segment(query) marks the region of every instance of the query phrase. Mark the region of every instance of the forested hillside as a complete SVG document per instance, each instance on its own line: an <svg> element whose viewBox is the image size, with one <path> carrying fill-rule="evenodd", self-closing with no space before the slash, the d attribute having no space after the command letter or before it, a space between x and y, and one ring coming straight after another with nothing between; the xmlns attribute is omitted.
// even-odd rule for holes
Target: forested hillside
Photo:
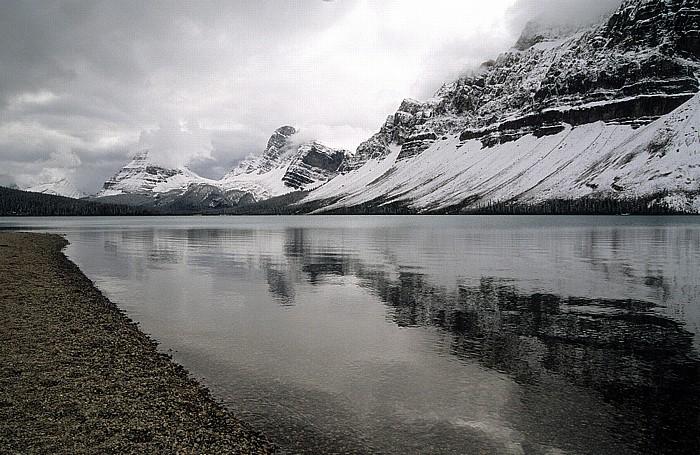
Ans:
<svg viewBox="0 0 700 455"><path fill-rule="evenodd" d="M105 204L92 201L74 199L66 197L22 191L15 189L0 187L0 216L101 216L124 215L148 215L153 213L143 208L124 205Z"/></svg>

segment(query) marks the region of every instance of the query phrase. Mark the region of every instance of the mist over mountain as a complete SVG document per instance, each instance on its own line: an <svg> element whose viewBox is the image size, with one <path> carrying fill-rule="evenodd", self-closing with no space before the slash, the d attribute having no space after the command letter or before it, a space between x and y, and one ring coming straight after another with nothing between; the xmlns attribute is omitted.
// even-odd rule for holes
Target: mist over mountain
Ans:
<svg viewBox="0 0 700 455"><path fill-rule="evenodd" d="M86 193L78 188L66 179L59 179L58 181L35 185L25 189L25 191L48 194L67 197L77 199L87 197Z"/></svg>
<svg viewBox="0 0 700 455"><path fill-rule="evenodd" d="M293 126L284 126L277 129L271 136L264 151L259 155L250 155L220 180L207 179L198 175L185 166L169 168L159 164L158 158L153 158L150 150L142 150L125 166L110 179L96 196L98 200L140 205L176 212L194 212L224 210L262 201L297 191L307 191L317 188L338 175L340 166L347 159L348 151L330 148L314 141L306 142L304 137Z"/></svg>
<svg viewBox="0 0 700 455"><path fill-rule="evenodd" d="M288 210L298 212L386 213L390 211L417 213L469 213L496 206L538 207L551 201L619 201L642 200L650 207L663 206L679 212L700 213L700 100L698 78L700 71L700 11L695 1L626 0L610 15L591 23L611 2L603 2L579 20L552 20L545 14L527 24L512 50L483 63L480 68L442 86L431 99L424 101L406 99L373 136L364 141L354 153L330 148L301 135L293 126L276 129L262 154L249 156L220 181L207 180L186 169L131 164L109 181L98 196L135 195L154 201L167 195L169 201L198 194L205 208L233 208L303 191L304 198Z"/></svg>

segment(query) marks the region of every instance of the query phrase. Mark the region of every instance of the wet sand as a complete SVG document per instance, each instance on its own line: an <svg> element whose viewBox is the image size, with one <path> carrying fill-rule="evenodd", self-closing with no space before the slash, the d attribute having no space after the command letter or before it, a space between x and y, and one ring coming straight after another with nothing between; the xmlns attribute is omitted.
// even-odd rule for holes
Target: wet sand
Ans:
<svg viewBox="0 0 700 455"><path fill-rule="evenodd" d="M141 332L138 327L96 289L93 284L61 251L68 242L58 235L6 232L0 232L0 453L140 453L218 454L223 453L274 453L274 447L263 437L235 418L213 399L207 389L189 377L187 371L157 350L156 343Z"/></svg>

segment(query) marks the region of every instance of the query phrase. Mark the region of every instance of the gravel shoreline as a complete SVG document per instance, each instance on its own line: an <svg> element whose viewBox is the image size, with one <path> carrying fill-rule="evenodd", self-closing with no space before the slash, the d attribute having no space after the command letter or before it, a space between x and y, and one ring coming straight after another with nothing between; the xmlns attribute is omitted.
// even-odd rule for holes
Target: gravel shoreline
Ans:
<svg viewBox="0 0 700 455"><path fill-rule="evenodd" d="M95 288L92 282L61 252L67 241L58 235L12 232L0 232L0 411L0 453L68 453L79 454L110 453L167 454L274 453L275 449L265 438L234 417L215 401L207 389L189 377L187 371L157 350L156 343L141 332L133 322Z"/></svg>

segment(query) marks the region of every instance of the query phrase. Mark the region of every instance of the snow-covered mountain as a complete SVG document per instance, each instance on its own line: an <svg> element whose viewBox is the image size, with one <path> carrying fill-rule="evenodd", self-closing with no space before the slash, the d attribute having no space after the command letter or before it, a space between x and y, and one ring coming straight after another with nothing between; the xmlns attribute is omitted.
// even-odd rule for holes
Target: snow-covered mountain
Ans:
<svg viewBox="0 0 700 455"><path fill-rule="evenodd" d="M615 199L657 196L683 210L700 212L700 122L698 84L700 69L700 11L697 0L627 0L606 22L581 30L562 28L543 31L541 27L531 23L511 51L483 64L479 70L443 86L432 99L424 102L404 100L397 113L389 117L378 133L360 145L354 156L341 166L343 174L311 193L304 201L323 211L360 206L375 212L392 203L418 211L466 211L500 202L532 204L548 200L590 198Z"/></svg>
<svg viewBox="0 0 700 455"><path fill-rule="evenodd" d="M290 126L284 126L277 129L270 138L263 154L247 158L221 180L220 184L227 188L233 188L250 193L256 201L262 200L300 190L309 190L319 187L339 174L339 169L348 155L348 151L329 148L317 142L299 143L295 137L297 130Z"/></svg>
<svg viewBox="0 0 700 455"><path fill-rule="evenodd" d="M139 205L171 212L198 212L204 210L225 208L252 201L244 192L222 188L218 181L207 179L200 176L186 167L166 168L153 161L147 150L142 150L135 155L133 159L104 184L102 190L95 196L104 202Z"/></svg>
<svg viewBox="0 0 700 455"><path fill-rule="evenodd" d="M311 190L323 184L339 174L339 169L347 155L347 151L333 149L316 142L302 142L297 137L297 130L290 126L283 126L275 131L269 140L263 154L251 155L220 180L205 179L185 167L171 169L160 166L151 161L147 150L140 151L132 160L104 184L97 197L123 203L138 204L177 210L192 210L216 208L228 208L263 200L300 190Z"/></svg>
<svg viewBox="0 0 700 455"><path fill-rule="evenodd" d="M485 147L478 138L461 141L458 134L447 134L431 143L423 152L408 158L401 157L407 148L390 144L388 155L381 159L372 159L359 168L333 180L307 197L304 202L325 201L323 211L371 203L376 206L399 203L418 211L439 211L455 207L466 210L501 201L536 204L546 200L579 198L592 195L602 198L618 199L660 194L676 209L693 212L700 212L700 145L698 137L700 122L700 95L696 95L680 108L648 125L635 129L631 125L599 121L577 126L563 125L561 130L553 134L526 134L517 139Z"/></svg>
<svg viewBox="0 0 700 455"><path fill-rule="evenodd" d="M290 211L312 211L387 212L386 207L418 212L462 213L502 204L530 206L556 201L642 201L646 204L662 204L683 211L700 213L700 8L697 0L625 0L612 16L585 26L554 26L531 22L513 48L468 74L444 85L429 101L404 100L395 114L388 117L377 133L361 144L354 154L299 140L296 129L287 125L275 130L262 154L249 157L218 182L201 178L187 169L166 169L148 163L147 154L139 155L108 182L98 196L121 195L138 196L154 203L193 210L199 207L217 208L240 206L303 190L309 192Z"/></svg>
<svg viewBox="0 0 700 455"><path fill-rule="evenodd" d="M87 194L65 179L61 179L57 181L35 185L25 189L25 191L48 194L62 196L77 199L87 197Z"/></svg>
<svg viewBox="0 0 700 455"><path fill-rule="evenodd" d="M201 177L187 168L183 167L172 169L165 168L156 164L150 159L148 150L142 150L135 155L131 162L127 164L109 180L105 182L97 197L102 197L129 194L153 195L173 191L183 191L190 185L194 183L209 183L210 181Z"/></svg>

